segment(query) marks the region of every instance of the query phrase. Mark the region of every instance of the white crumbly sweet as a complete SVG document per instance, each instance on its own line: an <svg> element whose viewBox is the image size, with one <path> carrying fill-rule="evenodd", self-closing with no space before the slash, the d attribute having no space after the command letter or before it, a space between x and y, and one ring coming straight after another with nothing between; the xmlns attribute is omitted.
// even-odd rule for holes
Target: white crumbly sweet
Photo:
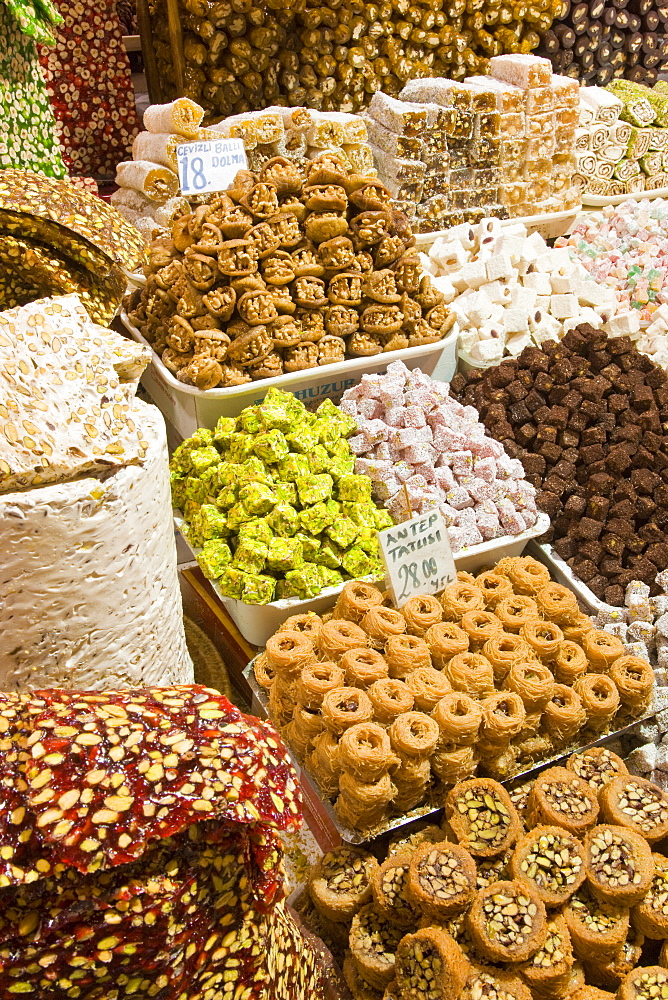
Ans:
<svg viewBox="0 0 668 1000"><path fill-rule="evenodd" d="M0 691L49 688L103 689L193 683L193 672L184 637L171 509L165 424L157 408L136 400L133 409L149 447L141 465L129 465L115 471L0 495L0 534L3 550L0 572Z"/></svg>

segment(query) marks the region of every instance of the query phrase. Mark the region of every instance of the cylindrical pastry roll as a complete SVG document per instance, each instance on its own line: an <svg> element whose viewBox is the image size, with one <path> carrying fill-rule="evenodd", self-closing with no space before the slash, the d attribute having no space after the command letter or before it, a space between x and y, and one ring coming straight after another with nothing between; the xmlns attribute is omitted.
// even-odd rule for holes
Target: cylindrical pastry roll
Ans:
<svg viewBox="0 0 668 1000"><path fill-rule="evenodd" d="M519 695L522 700L527 713L540 712L554 695L555 683L553 675L545 663L523 663L519 662L512 665L503 683L504 688Z"/></svg>
<svg viewBox="0 0 668 1000"><path fill-rule="evenodd" d="M460 783L448 793L445 805L445 815L458 842L476 857L486 858L500 854L510 848L516 841L521 829L519 817L504 787L491 778L474 778Z"/></svg>
<svg viewBox="0 0 668 1000"><path fill-rule="evenodd" d="M613 662L610 668L609 675L617 687L622 704L628 709L636 711L642 709L648 704L651 697L654 685L654 673L649 663L641 658L633 656L623 656Z"/></svg>
<svg viewBox="0 0 668 1000"><path fill-rule="evenodd" d="M422 712L430 713L444 696L451 692L452 688L447 675L442 671L437 670L432 667L420 667L406 676L405 683L414 695L414 704L417 709Z"/></svg>
<svg viewBox="0 0 668 1000"><path fill-rule="evenodd" d="M312 710L298 703L294 710L293 718L286 726L284 732L286 742L297 754L301 762L312 751L314 741L324 728L324 722L318 710Z"/></svg>
<svg viewBox="0 0 668 1000"><path fill-rule="evenodd" d="M359 649L349 650L341 657L340 666L345 671L346 681L352 686L366 688L376 681L387 677L389 669L384 657L375 649L366 647Z"/></svg>
<svg viewBox="0 0 668 1000"><path fill-rule="evenodd" d="M411 710L414 702L414 695L402 680L393 678L388 678L374 682L368 690L368 696L373 707L373 713L375 721L388 726L400 715Z"/></svg>
<svg viewBox="0 0 668 1000"><path fill-rule="evenodd" d="M581 842L572 834L558 826L539 825L523 836L515 846L509 865L512 878L531 883L547 907L554 908L563 905L584 881L586 873L584 849Z"/></svg>
<svg viewBox="0 0 668 1000"><path fill-rule="evenodd" d="M350 950L355 961L358 971L367 982L376 989L382 992L387 984L393 979L395 968L395 954L403 935L403 930L392 923L374 909L373 904L367 904L354 915L349 938Z"/></svg>
<svg viewBox="0 0 668 1000"><path fill-rule="evenodd" d="M545 907L536 890L527 883L512 880L496 882L478 892L472 903L466 919L466 926L476 949L483 956L494 962L524 962L544 945L547 935L547 921Z"/></svg>
<svg viewBox="0 0 668 1000"><path fill-rule="evenodd" d="M567 744L583 726L586 722L587 716L579 696L571 687L563 684L555 684L553 696L546 705L543 712L543 725L556 746Z"/></svg>
<svg viewBox="0 0 668 1000"><path fill-rule="evenodd" d="M575 616L567 623L561 623L561 627L564 634L565 640L581 643L584 636L586 634L594 628L592 620L587 614L581 613Z"/></svg>
<svg viewBox="0 0 668 1000"><path fill-rule="evenodd" d="M402 634L390 637L385 646L385 659L388 665L390 677L402 679L414 670L420 667L430 667L432 663L430 650L425 640L413 635Z"/></svg>
<svg viewBox="0 0 668 1000"><path fill-rule="evenodd" d="M285 630L277 632L266 641L266 653L268 666L278 674L294 676L298 675L302 668L315 660L314 649L309 637L298 631Z"/></svg>
<svg viewBox="0 0 668 1000"><path fill-rule="evenodd" d="M512 802L524 824L525 818L529 795L536 778L531 778L523 782L521 779L508 785L508 792Z"/></svg>
<svg viewBox="0 0 668 1000"><path fill-rule="evenodd" d="M585 839L585 855L587 879L592 891L599 899L620 905L631 906L640 901L649 889L654 871L654 864L650 845L640 834L626 828L613 825L600 824L588 833Z"/></svg>
<svg viewBox="0 0 668 1000"><path fill-rule="evenodd" d="M345 619L359 624L366 613L374 607L382 605L383 596L380 590L371 584L361 581L353 580L345 584L338 598L333 611L332 619Z"/></svg>
<svg viewBox="0 0 668 1000"><path fill-rule="evenodd" d="M437 722L443 740L461 745L471 745L475 743L478 737L483 715L481 705L468 695L458 692L452 692L444 696L435 707L432 714L433 719Z"/></svg>
<svg viewBox="0 0 668 1000"><path fill-rule="evenodd" d="M517 635L511 633L503 632L498 636L487 641L483 646L481 652L492 664L495 680L499 683L504 679L513 663L528 661L532 658L532 652L526 642Z"/></svg>
<svg viewBox="0 0 668 1000"><path fill-rule="evenodd" d="M278 630L279 632L286 631L297 631L302 633L311 639L313 646L315 647L320 627L322 624L322 618L314 612L308 612L291 616L282 623Z"/></svg>
<svg viewBox="0 0 668 1000"><path fill-rule="evenodd" d="M341 769L361 781L370 782L378 780L396 762L387 731L381 726L372 722L356 724L345 731L339 742L339 759Z"/></svg>
<svg viewBox="0 0 668 1000"><path fill-rule="evenodd" d="M460 653L448 661L443 670L454 690L464 693L474 698L483 698L490 694L494 691L494 673L492 665L486 657L480 653Z"/></svg>
<svg viewBox="0 0 668 1000"><path fill-rule="evenodd" d="M560 643L564 641L563 631L554 623L536 618L524 624L520 630L520 634L541 661L550 661L558 652Z"/></svg>
<svg viewBox="0 0 668 1000"><path fill-rule="evenodd" d="M388 858L400 853L408 852L412 855L413 851L424 842L437 843L444 839L441 829L434 824L423 822L410 826L411 833L405 834L405 828L402 828L390 837L387 853Z"/></svg>
<svg viewBox="0 0 668 1000"><path fill-rule="evenodd" d="M175 173L178 173L177 147L184 142L183 136L166 133L153 133L149 131L139 132L134 139L132 149L133 159L149 161L166 167Z"/></svg>
<svg viewBox="0 0 668 1000"><path fill-rule="evenodd" d="M269 691L268 706L271 719L279 729L285 726L291 721L297 701L296 684L284 683L278 675L272 682Z"/></svg>
<svg viewBox="0 0 668 1000"><path fill-rule="evenodd" d="M555 678L558 683L571 686L576 679L588 671L588 661L583 649L575 641L563 640L559 645L551 661L551 665Z"/></svg>
<svg viewBox="0 0 668 1000"><path fill-rule="evenodd" d="M481 704L482 712L481 742L493 744L506 744L520 732L526 716L526 712L521 697L513 691L498 691L484 699Z"/></svg>
<svg viewBox="0 0 668 1000"><path fill-rule="evenodd" d="M483 997L493 1000L531 1000L532 996L531 990L527 986L519 977L511 972L498 967L478 963L474 961L474 955L470 956L471 969L460 1000L476 1000Z"/></svg>
<svg viewBox="0 0 668 1000"><path fill-rule="evenodd" d="M469 972L469 964L461 948L447 931L436 927L429 927L418 930L415 934L407 934L402 939L396 952L396 979L400 996L417 997L423 990L421 983L425 981L424 976L425 967L433 971L432 990L439 1000L459 1000Z"/></svg>
<svg viewBox="0 0 668 1000"><path fill-rule="evenodd" d="M307 766L321 789L329 798L333 798L339 791L339 777L341 772L340 763L340 751L338 739L333 733L326 729L317 736L313 742L314 749L307 761Z"/></svg>
<svg viewBox="0 0 668 1000"><path fill-rule="evenodd" d="M124 161L116 165L116 182L119 186L129 188L138 191L157 204L164 204L168 199L177 195L179 191L179 180L177 175L170 169L146 160Z"/></svg>
<svg viewBox="0 0 668 1000"><path fill-rule="evenodd" d="M360 909L371 900L372 892L371 881L378 869L378 862L368 852L346 845L341 845L323 855L310 870L308 878L308 892L316 909L334 922L349 922Z"/></svg>
<svg viewBox="0 0 668 1000"><path fill-rule="evenodd" d="M441 670L453 656L468 651L469 641L467 634L455 624L450 622L441 622L429 628L424 637L430 649L433 665Z"/></svg>
<svg viewBox="0 0 668 1000"><path fill-rule="evenodd" d="M475 579L475 586L482 592L486 608L494 609L497 603L505 598L511 598L514 592L513 587L509 579L505 576L493 570L489 570L478 575Z"/></svg>
<svg viewBox="0 0 668 1000"><path fill-rule="evenodd" d="M362 648L369 645L366 633L357 625L349 621L332 619L324 623L321 627L318 635L317 646L320 653L324 659L338 662L345 652L358 648Z"/></svg>
<svg viewBox="0 0 668 1000"><path fill-rule="evenodd" d="M466 908L476 892L476 867L472 856L460 845L443 841L436 844L423 844L414 852L410 862L408 878L408 891L414 907L418 912L427 913L437 918L446 918Z"/></svg>
<svg viewBox="0 0 668 1000"><path fill-rule="evenodd" d="M181 97L170 103L159 105L151 105L145 110L143 120L144 126L149 132L158 133L175 133L182 136L186 139L193 140L197 138L198 131L204 116L204 111L198 104L186 97Z"/></svg>
<svg viewBox="0 0 668 1000"><path fill-rule="evenodd" d="M422 803L427 793L431 778L431 771L430 758L410 757L399 753L399 763L392 771L392 780L397 789L392 804L393 811L397 813L405 813Z"/></svg>
<svg viewBox="0 0 668 1000"><path fill-rule="evenodd" d="M254 659L253 664L254 677L258 684L265 690L269 690L272 682L275 678L276 674L275 670L269 666L267 655L264 651Z"/></svg>
<svg viewBox="0 0 668 1000"><path fill-rule="evenodd" d="M365 631L368 637L368 644L377 649L383 649L386 643L391 637L404 633L407 627L406 621L402 614L395 609L378 606L372 608L365 614L360 623L361 628Z"/></svg>
<svg viewBox="0 0 668 1000"><path fill-rule="evenodd" d="M481 757L479 770L486 776L501 781L505 780L517 772L517 748L512 744L495 744L489 743L485 744L481 742L478 746Z"/></svg>
<svg viewBox="0 0 668 1000"><path fill-rule="evenodd" d="M468 612L485 609L485 601L482 593L478 587L467 583L456 581L447 586L439 596L444 614L444 619L453 622L459 622L463 616Z"/></svg>
<svg viewBox="0 0 668 1000"><path fill-rule="evenodd" d="M624 977L640 963L645 937L637 931L632 926L625 941L609 956L586 960L585 966L586 975L590 982L606 989L616 991ZM615 993L604 993L600 989L593 1000L597 1000L600 993L600 1000L609 1000ZM660 956L659 963L664 965Z"/></svg>
<svg viewBox="0 0 668 1000"><path fill-rule="evenodd" d="M604 630L592 629L583 636L581 642L584 651L589 663L591 672L598 673L607 673L614 662L625 655L624 646L619 638Z"/></svg>
<svg viewBox="0 0 668 1000"><path fill-rule="evenodd" d="M402 756L420 759L428 758L436 747L440 734L438 724L434 719L420 711L409 711L398 716L389 727L388 733L391 746L394 751Z"/></svg>
<svg viewBox="0 0 668 1000"><path fill-rule="evenodd" d="M653 997L663 997L664 993L668 996L668 969L661 966L640 966L627 974L622 981L616 995L619 1000L646 1000Z"/></svg>
<svg viewBox="0 0 668 1000"><path fill-rule="evenodd" d="M486 887L497 881L502 881L511 879L512 877L509 872L509 863L513 852L509 850L497 857L486 859L476 859L476 886L478 890Z"/></svg>
<svg viewBox="0 0 668 1000"><path fill-rule="evenodd" d="M549 571L546 566L529 556L521 556L517 557L510 557L500 560L496 568L498 572L503 573L510 580L514 590L517 594L533 595L551 582Z"/></svg>
<svg viewBox="0 0 668 1000"><path fill-rule="evenodd" d="M344 670L332 662L314 661L303 667L296 683L297 695L300 702L306 707L312 709L319 709L325 695L330 691L344 686L345 682Z"/></svg>
<svg viewBox="0 0 668 1000"><path fill-rule="evenodd" d="M661 940L668 940L668 859L664 855L653 853L652 858L654 865L654 871L650 885L644 897L631 909L631 921L636 930L650 939Z"/></svg>
<svg viewBox="0 0 668 1000"><path fill-rule="evenodd" d="M575 595L564 586L554 583L549 583L538 590L535 594L535 599L540 613L546 620L554 622L559 625L567 624L580 614L579 607Z"/></svg>
<svg viewBox="0 0 668 1000"><path fill-rule="evenodd" d="M406 621L408 634L423 637L429 628L442 620L443 616L443 609L436 597L428 595L419 595L408 600L400 610Z"/></svg>
<svg viewBox="0 0 668 1000"><path fill-rule="evenodd" d="M620 757L604 746L595 746L575 753L569 757L566 763L566 767L588 783L594 790L598 794L605 785L614 778L628 773L628 769Z"/></svg>
<svg viewBox="0 0 668 1000"><path fill-rule="evenodd" d="M570 771L562 767L551 767L539 774L529 796L527 811L527 821L530 826L537 824L560 826L577 836L582 836L597 822L599 806L596 794L589 785Z"/></svg>
<svg viewBox="0 0 668 1000"><path fill-rule="evenodd" d="M355 724L370 722L374 713L372 704L367 694L360 689L349 687L341 687L327 692L324 697L321 708L322 717L327 729L336 734L340 734Z"/></svg>
<svg viewBox="0 0 668 1000"><path fill-rule="evenodd" d="M533 621L540 621L536 603L530 596L514 594L499 601L494 608L494 613L501 623L505 632L516 634L520 633L524 626Z"/></svg>
<svg viewBox="0 0 668 1000"><path fill-rule="evenodd" d="M569 931L565 920L561 914L547 915L547 936L544 944L529 960L520 967L520 974L529 987L539 996L544 994L556 996L561 996L563 990L567 989L570 978L574 960Z"/></svg>
<svg viewBox="0 0 668 1000"><path fill-rule="evenodd" d="M592 894L585 882L565 905L562 911L568 927L574 952L580 958L584 960L600 957L607 958L626 939L629 927L629 912L628 908L600 901Z"/></svg>
<svg viewBox="0 0 668 1000"><path fill-rule="evenodd" d="M414 852L410 850L403 850L390 856L374 870L371 879L374 905L377 911L392 924L402 928L415 927L420 916L414 907L408 891L408 875L410 863Z"/></svg>
<svg viewBox="0 0 668 1000"><path fill-rule="evenodd" d="M608 782L601 790L599 794L602 816L605 822L620 825L639 833L652 845L668 835L668 796L659 786L646 779L631 775L622 775Z"/></svg>
<svg viewBox="0 0 668 1000"><path fill-rule="evenodd" d="M395 797L397 790L388 773L374 782L362 782L343 771L339 778L339 795L335 803L335 809L341 821L352 829L369 831L384 819L389 805Z"/></svg>
<svg viewBox="0 0 668 1000"><path fill-rule="evenodd" d="M496 637L503 631L503 627L497 617L490 611L473 611L464 615L459 624L469 637L470 648L474 650L478 649L489 639Z"/></svg>
<svg viewBox="0 0 668 1000"><path fill-rule="evenodd" d="M620 698L618 690L612 678L606 674L588 673L576 679L573 684L573 689L579 696L587 716L587 727L598 732L603 731L611 722L619 708Z"/></svg>
<svg viewBox="0 0 668 1000"><path fill-rule="evenodd" d="M473 746L461 746L455 743L442 742L438 744L430 759L431 770L444 784L451 785L473 776L476 772L478 760Z"/></svg>

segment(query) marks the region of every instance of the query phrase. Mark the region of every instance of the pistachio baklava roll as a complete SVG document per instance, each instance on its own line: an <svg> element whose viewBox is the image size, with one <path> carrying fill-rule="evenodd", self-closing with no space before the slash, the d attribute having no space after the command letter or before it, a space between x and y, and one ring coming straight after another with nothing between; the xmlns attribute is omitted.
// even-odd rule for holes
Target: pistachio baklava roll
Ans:
<svg viewBox="0 0 668 1000"><path fill-rule="evenodd" d="M611 677L606 674L594 673L587 673L577 678L573 684L573 689L579 696L587 716L586 727L596 732L601 732L609 726L618 710L620 703L620 697L618 689Z"/></svg>
<svg viewBox="0 0 668 1000"><path fill-rule="evenodd" d="M587 880L594 895L601 900L623 906L631 906L643 899L651 884L655 868L650 845L641 835L624 827L608 824L599 824L586 835L584 843Z"/></svg>
<svg viewBox="0 0 668 1000"><path fill-rule="evenodd" d="M389 727L388 733L392 749L399 754L418 759L424 759L430 757L436 747L440 733L437 722L427 714L417 711L409 711L398 716Z"/></svg>
<svg viewBox="0 0 668 1000"><path fill-rule="evenodd" d="M561 627L564 634L565 640L581 643L584 635L593 630L594 626L591 618L586 613L580 613L572 618L568 623L561 623Z"/></svg>
<svg viewBox="0 0 668 1000"><path fill-rule="evenodd" d="M497 636L486 641L483 646L481 652L492 663L495 681L500 684L506 676L510 668L514 663L525 662L532 658L530 647L520 636L504 631Z"/></svg>
<svg viewBox="0 0 668 1000"><path fill-rule="evenodd" d="M585 852L582 843L572 834L558 826L541 825L532 829L519 840L514 849L510 860L509 869L513 879L530 883L547 907L554 908L563 905L584 881L586 875Z"/></svg>
<svg viewBox="0 0 668 1000"><path fill-rule="evenodd" d="M497 565L497 571L503 573L510 581L516 593L531 595L535 594L551 582L550 574L548 568L531 556L517 556L503 558Z"/></svg>
<svg viewBox="0 0 668 1000"><path fill-rule="evenodd" d="M623 979L616 994L618 1000L648 1000L648 998L661 998L668 995L668 969L661 966L641 966L629 972Z"/></svg>
<svg viewBox="0 0 668 1000"><path fill-rule="evenodd" d="M489 570L479 574L475 579L475 586L482 592L484 601L486 607L493 610L498 603L503 599L512 597L514 593L512 584L507 577L493 570Z"/></svg>
<svg viewBox="0 0 668 1000"><path fill-rule="evenodd" d="M446 785L451 785L473 776L476 772L479 759L473 746L461 746L453 742L439 742L429 761L433 773Z"/></svg>
<svg viewBox="0 0 668 1000"><path fill-rule="evenodd" d="M324 854L310 870L307 886L310 897L317 910L334 922L349 922L364 905L372 900L372 879L378 868L378 863L372 855L363 850L346 845L341 845Z"/></svg>
<svg viewBox="0 0 668 1000"><path fill-rule="evenodd" d="M256 682L266 691L270 689L272 681L276 678L276 670L269 666L267 655L264 651L253 660L253 669Z"/></svg>
<svg viewBox="0 0 668 1000"><path fill-rule="evenodd" d="M436 597L429 595L419 595L409 599L400 610L406 622L406 629L408 633L422 638L430 627L443 620L443 608Z"/></svg>
<svg viewBox="0 0 668 1000"><path fill-rule="evenodd" d="M563 631L554 623L535 617L523 625L520 631L520 635L528 644L539 659L545 662L550 661L557 653L560 645L564 640Z"/></svg>
<svg viewBox="0 0 668 1000"><path fill-rule="evenodd" d="M654 869L650 885L644 897L631 909L631 920L635 929L648 938L658 940L668 940L668 858L658 853L653 853L652 858Z"/></svg>
<svg viewBox="0 0 668 1000"><path fill-rule="evenodd" d="M617 687L622 705L630 711L635 713L647 707L650 701L654 686L654 673L650 664L641 658L633 656L623 656L613 662L610 668L609 675Z"/></svg>
<svg viewBox="0 0 668 1000"><path fill-rule="evenodd" d="M373 585L364 581L355 580L345 583L334 607L332 615L332 619L344 619L359 624L366 613L374 607L381 606L383 601L383 596L381 591Z"/></svg>
<svg viewBox="0 0 668 1000"><path fill-rule="evenodd" d="M322 618L314 612L308 612L291 616L279 627L278 631L299 631L308 637L312 642L315 648L319 631L322 624Z"/></svg>
<svg viewBox="0 0 668 1000"><path fill-rule="evenodd" d="M339 742L339 759L341 770L345 771L361 781L375 781L382 777L397 761L393 753L387 731L381 726L372 722L358 723L346 730L342 735Z"/></svg>
<svg viewBox="0 0 668 1000"><path fill-rule="evenodd" d="M595 792L589 785L572 772L562 767L551 767L539 774L530 793L527 810L527 821L530 826L537 824L562 827L576 836L582 836L596 823L599 812L599 803Z"/></svg>
<svg viewBox="0 0 668 1000"><path fill-rule="evenodd" d="M315 657L313 644L308 635L297 630L284 630L277 632L267 640L266 649L267 664L277 675L295 677L304 666L314 661Z"/></svg>
<svg viewBox="0 0 668 1000"><path fill-rule="evenodd" d="M493 962L524 962L544 946L547 936L547 920L545 907L536 890L527 883L514 880L495 882L477 893L467 914L466 927L476 949L481 955Z"/></svg>
<svg viewBox="0 0 668 1000"><path fill-rule="evenodd" d="M489 965L480 964L471 959L471 969L460 1000L478 1000L483 997L487 1000L532 1000L532 993L526 984L516 975L511 971Z"/></svg>
<svg viewBox="0 0 668 1000"><path fill-rule="evenodd" d="M374 906L378 912L392 924L402 928L411 928L417 925L419 914L415 908L409 893L408 884L409 868L414 852L408 848L390 856L374 870L371 879Z"/></svg>
<svg viewBox="0 0 668 1000"><path fill-rule="evenodd" d="M599 793L602 816L606 822L623 826L640 834L651 844L658 842L668 835L668 796L659 786L646 779L631 775L621 775L607 783Z"/></svg>
<svg viewBox="0 0 668 1000"><path fill-rule="evenodd" d="M602 629L591 629L582 638L582 646L589 663L589 669L594 673L607 673L614 662L625 655L624 646L619 638Z"/></svg>
<svg viewBox="0 0 668 1000"><path fill-rule="evenodd" d="M397 788L387 773L372 782L362 782L343 770L339 777L339 792L334 808L342 822L352 830L370 831L386 817L390 803L396 798Z"/></svg>
<svg viewBox="0 0 668 1000"><path fill-rule="evenodd" d="M389 672L388 664L382 654L376 649L366 647L347 651L341 658L340 665L345 673L346 683L354 687L366 688L376 681L387 677Z"/></svg>
<svg viewBox="0 0 668 1000"><path fill-rule="evenodd" d="M569 931L564 918L560 913L547 915L547 934L544 944L533 956L520 966L520 975L536 996L545 995L561 996L568 987L574 960Z"/></svg>
<svg viewBox="0 0 668 1000"><path fill-rule="evenodd" d="M438 919L444 919L466 909L476 892L476 867L473 858L465 848L447 841L434 844L423 844L414 852L410 862L408 877L408 893L417 912L426 913Z"/></svg>
<svg viewBox="0 0 668 1000"><path fill-rule="evenodd" d="M389 677L403 679L410 673L420 667L432 667L432 661L431 652L425 640L416 636L405 634L389 637L385 646L384 657L389 669Z"/></svg>
<svg viewBox="0 0 668 1000"><path fill-rule="evenodd" d="M587 717L579 695L568 685L556 683L552 697L543 709L543 726L556 747L568 744L585 724Z"/></svg>
<svg viewBox="0 0 668 1000"><path fill-rule="evenodd" d="M374 905L370 903L361 908L353 917L349 939L350 950L358 971L369 984L381 992L393 979L395 972L395 955L403 934L403 929L395 925L375 909Z"/></svg>
<svg viewBox="0 0 668 1000"><path fill-rule="evenodd" d="M461 692L475 699L482 699L494 692L494 673L492 665L488 659L480 653L466 652L452 657L444 667L443 672L449 681L454 691Z"/></svg>
<svg viewBox="0 0 668 1000"><path fill-rule="evenodd" d="M481 740L481 753L484 746L496 747L500 749L521 732L526 716L526 712L520 695L512 691L498 691L483 700L481 704L482 711Z"/></svg>
<svg viewBox="0 0 668 1000"><path fill-rule="evenodd" d="M553 622L562 627L568 624L580 615L580 611L575 594L567 588L554 582L550 582L541 587L533 594L540 614L545 620Z"/></svg>
<svg viewBox="0 0 668 1000"><path fill-rule="evenodd" d="M313 740L313 750L306 762L310 772L327 797L334 798L339 791L339 777L341 772L340 761L340 750L338 738L330 730L326 729Z"/></svg>
<svg viewBox="0 0 668 1000"><path fill-rule="evenodd" d="M585 882L567 902L562 911L568 927L574 952L582 960L599 957L608 958L626 939L629 927L629 909L612 903L603 902L595 897Z"/></svg>
<svg viewBox="0 0 668 1000"><path fill-rule="evenodd" d="M428 988L435 1000L459 1000L469 972L470 966L461 948L448 932L438 927L426 927L403 937L396 952L396 979L400 997L419 998L425 989L424 983L429 982ZM425 973L427 969L430 973L430 978L426 980Z"/></svg>
<svg viewBox="0 0 668 1000"><path fill-rule="evenodd" d="M324 730L324 723L322 717L317 709L310 709L300 704L296 704L291 722L287 724L284 730L285 739L290 748L295 751L300 761L304 761L305 757L312 751L315 738Z"/></svg>
<svg viewBox="0 0 668 1000"><path fill-rule="evenodd" d="M445 817L459 843L474 856L485 858L499 855L511 847L518 838L521 828L519 817L505 788L496 781L489 778L474 778L460 783L448 793L445 804Z"/></svg>

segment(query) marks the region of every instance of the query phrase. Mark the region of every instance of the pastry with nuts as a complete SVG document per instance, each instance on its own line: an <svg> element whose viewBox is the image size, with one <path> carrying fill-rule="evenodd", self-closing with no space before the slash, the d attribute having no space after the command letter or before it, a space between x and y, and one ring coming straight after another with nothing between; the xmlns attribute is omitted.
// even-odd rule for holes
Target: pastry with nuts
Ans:
<svg viewBox="0 0 668 1000"><path fill-rule="evenodd" d="M561 906L579 888L586 876L585 854L582 843L571 833L562 827L544 825L533 828L518 841L510 858L509 869L514 879L530 883L547 907Z"/></svg>

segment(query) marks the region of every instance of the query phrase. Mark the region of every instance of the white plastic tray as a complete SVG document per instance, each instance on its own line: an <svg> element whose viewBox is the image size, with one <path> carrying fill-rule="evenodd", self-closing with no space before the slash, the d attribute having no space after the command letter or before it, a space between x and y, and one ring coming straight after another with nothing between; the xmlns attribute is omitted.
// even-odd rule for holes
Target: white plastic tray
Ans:
<svg viewBox="0 0 668 1000"><path fill-rule="evenodd" d="M224 595L216 580L211 580L210 585L243 636L253 646L264 646L268 638L275 633L282 623L291 615L322 611L332 606L342 589L343 585L324 589L317 597L304 600L293 598L277 601L264 605L252 605ZM473 571L485 565L498 562L501 558L520 555L530 540L543 534L549 528L549 517L541 512L535 525L516 536L501 536L490 541L469 547L455 554L454 559L457 570ZM182 536L195 556L201 551L186 540L185 523L181 515L175 512L174 521Z"/></svg>
<svg viewBox="0 0 668 1000"><path fill-rule="evenodd" d="M306 404L320 402L327 397L338 403L344 391L359 382L363 374L384 373L391 362L401 360L411 369L417 368L436 379L449 383L456 371L458 332L456 327L447 337L436 343L355 359L248 383L238 387L220 388L203 391L179 382L153 350L150 344L122 310L120 319L134 340L152 349L152 361L140 379L146 390L178 433L185 439L200 427L214 429L219 416L238 416L244 408L261 402L270 388L275 387L292 393Z"/></svg>
<svg viewBox="0 0 668 1000"><path fill-rule="evenodd" d="M652 200L660 198L668 198L668 186L660 189L646 191L612 196L600 196L585 192L582 194L582 201L583 207L595 207L599 208L611 205L616 206L630 200Z"/></svg>
<svg viewBox="0 0 668 1000"><path fill-rule="evenodd" d="M545 240L564 235L568 230L581 210L581 205L575 208L555 213L548 213L524 217L516 217L508 219L500 220L501 227L505 227L519 223L523 224L527 229L529 235L537 231ZM447 235L448 229L426 233L414 234L417 247L423 251L434 243L437 238Z"/></svg>

